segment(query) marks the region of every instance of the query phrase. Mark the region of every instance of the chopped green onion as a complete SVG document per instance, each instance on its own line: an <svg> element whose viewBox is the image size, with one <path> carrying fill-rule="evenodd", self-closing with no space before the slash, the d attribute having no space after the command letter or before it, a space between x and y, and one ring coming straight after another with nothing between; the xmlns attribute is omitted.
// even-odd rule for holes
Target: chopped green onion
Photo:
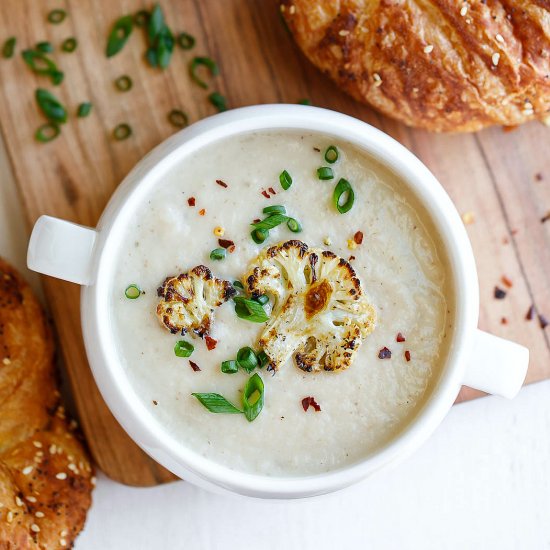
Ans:
<svg viewBox="0 0 550 550"><path fill-rule="evenodd" d="M261 295L254 299L258 302L258 303L262 305L262 306L267 304L269 301L269 297L266 295Z"/></svg>
<svg viewBox="0 0 550 550"><path fill-rule="evenodd" d="M56 64L43 53L35 50L23 50L22 55L25 62L35 74L50 76L54 85L59 84L63 80L64 72L59 71Z"/></svg>
<svg viewBox="0 0 550 550"><path fill-rule="evenodd" d="M326 161L327 162L331 164L335 163L338 159L339 158L339 154L338 150L335 145L330 145L327 149L325 153L324 157Z"/></svg>
<svg viewBox="0 0 550 550"><path fill-rule="evenodd" d="M264 208L263 208L262 212L265 214L271 214L275 213L286 214L286 209L284 206L280 205L271 205L273 206L268 206Z"/></svg>
<svg viewBox="0 0 550 550"><path fill-rule="evenodd" d="M185 32L183 32L178 35L177 41L180 47L185 50L189 50L193 48L195 44L195 38L191 35Z"/></svg>
<svg viewBox="0 0 550 550"><path fill-rule="evenodd" d="M292 184L293 183L292 178L289 173L285 170L280 174L279 179L281 185L284 190L288 190Z"/></svg>
<svg viewBox="0 0 550 550"><path fill-rule="evenodd" d="M168 115L168 119L170 123L174 126L178 128L182 128L188 125L188 116L182 111L177 109L173 109Z"/></svg>
<svg viewBox="0 0 550 550"><path fill-rule="evenodd" d="M184 340L179 340L181 341L177 341L174 347L174 354L178 357L186 358L191 356L194 350L194 346L190 343Z"/></svg>
<svg viewBox="0 0 550 550"><path fill-rule="evenodd" d="M154 8L149 19L147 33L149 47L146 53L146 58L151 66L165 69L169 65L173 51L175 41L172 32L166 24L162 10L158 2Z"/></svg>
<svg viewBox="0 0 550 550"><path fill-rule="evenodd" d="M263 408L265 391L264 390L264 384L258 373L256 373L250 377L245 386L243 391L242 398L243 411L247 420L251 422L258 416Z"/></svg>
<svg viewBox="0 0 550 550"><path fill-rule="evenodd" d="M211 412L214 413L219 413L240 414L243 412L237 408L220 394L214 393L192 393L191 395L197 398L201 404Z"/></svg>
<svg viewBox="0 0 550 550"><path fill-rule="evenodd" d="M67 119L67 111L54 95L48 91L43 89L37 89L35 93L35 97L39 107L49 121L57 123L65 123Z"/></svg>
<svg viewBox="0 0 550 550"><path fill-rule="evenodd" d="M113 132L113 136L115 140L120 141L124 140L131 136L132 130L129 125L125 123L121 123L114 128Z"/></svg>
<svg viewBox="0 0 550 550"><path fill-rule="evenodd" d="M44 41L36 44L35 49L43 53L49 53L53 52L54 49L51 43L46 41Z"/></svg>
<svg viewBox="0 0 550 550"><path fill-rule="evenodd" d="M312 105L312 103L310 99L305 98L298 100L298 104L305 105Z"/></svg>
<svg viewBox="0 0 550 550"><path fill-rule="evenodd" d="M78 41L73 37L71 37L64 40L61 47L64 52L71 53L75 51L78 45Z"/></svg>
<svg viewBox="0 0 550 550"><path fill-rule="evenodd" d="M49 22L53 24L58 24L64 21L65 18L67 14L65 10L59 9L54 10L50 11L47 17L48 22Z"/></svg>
<svg viewBox="0 0 550 550"><path fill-rule="evenodd" d="M193 81L194 81L201 87L205 89L208 88L208 84L197 76L197 69L202 66L206 67L209 71L212 76L216 76L219 74L219 70L218 66L215 61L207 57L194 57L190 64L190 75Z"/></svg>
<svg viewBox="0 0 550 550"><path fill-rule="evenodd" d="M263 368L264 367L270 363L270 359L266 353L266 352L262 350L257 353L257 356L259 364L259 368Z"/></svg>
<svg viewBox="0 0 550 550"><path fill-rule="evenodd" d="M297 233L302 231L302 227L301 225L296 219L292 218L288 218L287 225L288 229L293 232Z"/></svg>
<svg viewBox="0 0 550 550"><path fill-rule="evenodd" d="M50 122L43 125L38 128L35 134L35 140L42 142L47 142L51 141L57 137L60 133L60 129L59 125L55 123Z"/></svg>
<svg viewBox="0 0 550 550"><path fill-rule="evenodd" d="M88 102L84 102L79 105L77 113L77 116L81 118L86 117L90 114L92 107L92 103Z"/></svg>
<svg viewBox="0 0 550 550"><path fill-rule="evenodd" d="M343 178L341 178L338 182L334 190L333 195L333 200L334 204L337 209L341 214L346 213L351 209L354 203L354 193L353 189L351 185L348 181Z"/></svg>
<svg viewBox="0 0 550 550"><path fill-rule="evenodd" d="M238 296L234 298L235 306L235 311L238 317L251 322L262 323L268 320L269 317L261 304L254 300Z"/></svg>
<svg viewBox="0 0 550 550"><path fill-rule="evenodd" d="M334 178L334 174L332 169L329 167L321 167L317 169L317 174L319 179L322 180L329 180Z"/></svg>
<svg viewBox="0 0 550 550"><path fill-rule="evenodd" d="M146 10L139 10L134 16L133 20L134 24L138 27L143 27L148 24L148 22L150 17L150 13Z"/></svg>
<svg viewBox="0 0 550 550"><path fill-rule="evenodd" d="M221 364L221 372L226 373L232 374L237 372L238 370L238 366L237 361L233 360L229 360L227 361L223 361Z"/></svg>
<svg viewBox="0 0 550 550"><path fill-rule="evenodd" d="M244 290L244 286L243 285L240 281L237 280L233 282L233 286L242 290Z"/></svg>
<svg viewBox="0 0 550 550"><path fill-rule="evenodd" d="M221 94L218 92L212 92L208 97L209 100L212 105L217 108L218 112L223 112L227 110L226 98Z"/></svg>
<svg viewBox="0 0 550 550"><path fill-rule="evenodd" d="M16 37L12 37L8 39L7 39L3 46L2 51L2 56L7 59L13 57L17 40Z"/></svg>
<svg viewBox="0 0 550 550"><path fill-rule="evenodd" d="M130 284L125 290L125 294L126 298L131 299L138 299L142 292L140 288L140 287L135 284Z"/></svg>
<svg viewBox="0 0 550 550"><path fill-rule="evenodd" d="M268 230L278 226L279 225L286 222L289 218L285 215L277 213L274 213L269 216L263 220L259 222L251 224L257 230Z"/></svg>
<svg viewBox="0 0 550 550"><path fill-rule="evenodd" d="M124 75L119 77L114 81L115 86L118 90L123 92L128 91L132 88L133 84L132 80L129 76L125 75Z"/></svg>
<svg viewBox="0 0 550 550"><path fill-rule="evenodd" d="M269 235L269 231L265 229L254 229L251 233L252 238L256 244L261 244L266 240Z"/></svg>
<svg viewBox="0 0 550 550"><path fill-rule="evenodd" d="M133 19L131 15L127 15L116 20L108 37L106 49L106 56L111 57L120 52L126 43L133 29Z"/></svg>
<svg viewBox="0 0 550 550"><path fill-rule="evenodd" d="M238 350L236 361L239 367L249 373L253 371L258 365L258 360L255 352L252 348L248 347L244 347Z"/></svg>
<svg viewBox="0 0 550 550"><path fill-rule="evenodd" d="M225 249L223 248L218 248L213 250L212 250L210 254L210 259L213 260L217 260L217 261L225 259L227 253Z"/></svg>

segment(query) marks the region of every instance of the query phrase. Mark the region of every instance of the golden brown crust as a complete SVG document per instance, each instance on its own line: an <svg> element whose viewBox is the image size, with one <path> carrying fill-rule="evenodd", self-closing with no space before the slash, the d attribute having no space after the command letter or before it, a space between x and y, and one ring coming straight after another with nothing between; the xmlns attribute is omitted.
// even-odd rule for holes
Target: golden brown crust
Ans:
<svg viewBox="0 0 550 550"><path fill-rule="evenodd" d="M68 425L62 407L56 408L59 398L54 379L53 350L52 335L40 306L29 287L15 270L0 258L0 550L25 549L36 550L70 548L84 524L87 510L91 503L93 472L86 453Z"/></svg>
<svg viewBox="0 0 550 550"><path fill-rule="evenodd" d="M307 57L352 96L409 125L421 127L434 131L474 131L493 124L512 126L537 118L544 119L550 115L550 0L471 0L467 2L450 0L283 0L281 10L297 42Z"/></svg>

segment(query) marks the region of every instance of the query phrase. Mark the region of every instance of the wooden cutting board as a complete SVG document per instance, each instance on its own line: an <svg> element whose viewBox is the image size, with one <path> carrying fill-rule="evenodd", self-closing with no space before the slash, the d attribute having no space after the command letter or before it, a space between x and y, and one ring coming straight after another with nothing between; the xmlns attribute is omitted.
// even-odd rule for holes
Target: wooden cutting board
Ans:
<svg viewBox="0 0 550 550"><path fill-rule="evenodd" d="M175 32L186 31L197 37L196 46L190 53L177 48L167 71L150 68L142 59L146 44L140 30L136 28L123 52L108 60L104 54L107 33L116 18L152 5L134 0L3 0L0 4L0 45L12 34L18 38L17 56L8 60L0 58L0 124L30 227L40 214L49 214L93 227L114 189L138 160L176 130L167 122L167 113L174 108L184 109L192 122L216 112L207 100L207 93L189 80L188 65L193 56L209 55L219 63L222 75L212 81L209 91L218 90L228 98L229 107L266 103L293 103L308 97L313 104L350 114L388 132L419 156L432 170L450 194L461 213L471 213L476 221L466 226L475 251L481 286L481 328L519 342L532 350L528 383L550 377L550 345L548 331L542 331L537 321L524 320L531 303L550 317L550 224L539 221L550 208L550 130L536 122L507 133L498 127L472 135L436 135L405 127L357 103L341 93L304 59L281 23L276 3L270 0L164 0L162 4L171 27ZM79 321L79 287L46 277L44 283L80 418L92 453L101 469L113 478L129 485L155 485L175 478L142 453L123 432L106 407L94 383L84 354ZM94 110L87 119L70 118L58 139L45 145L34 141L34 130L44 122L33 97L36 87L51 89L74 114L79 102L92 101ZM46 39L57 47L53 56L66 75L63 84L53 88L47 77L33 75L21 60L20 51ZM133 137L118 143L111 138L112 128L124 121L133 127ZM504 274L513 284L504 300L495 300L492 292ZM47 12L62 6L70 15L59 26L46 23ZM125 73L133 78L134 88L125 94L116 90L112 81ZM79 47L72 55L59 51L60 42L71 36L78 37ZM464 389L458 400L469 400L480 393Z"/></svg>

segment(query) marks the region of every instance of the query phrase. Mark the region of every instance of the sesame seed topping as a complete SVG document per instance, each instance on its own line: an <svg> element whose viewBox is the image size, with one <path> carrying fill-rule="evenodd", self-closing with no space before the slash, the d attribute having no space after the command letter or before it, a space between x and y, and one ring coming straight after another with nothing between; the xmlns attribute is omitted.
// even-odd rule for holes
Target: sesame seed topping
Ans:
<svg viewBox="0 0 550 550"><path fill-rule="evenodd" d="M286 6L283 4L281 4L280 7L280 11L284 13L286 9Z"/></svg>
<svg viewBox="0 0 550 550"><path fill-rule="evenodd" d="M348 30L340 30L339 33L340 36L346 36L350 34L350 31Z"/></svg>
<svg viewBox="0 0 550 550"><path fill-rule="evenodd" d="M8 523L11 523L13 521L13 517L14 515L12 511L9 511L7 514L6 519Z"/></svg>
<svg viewBox="0 0 550 550"><path fill-rule="evenodd" d="M67 478L67 474L65 472L61 472L57 474L56 475L55 477L60 480L65 480Z"/></svg>
<svg viewBox="0 0 550 550"><path fill-rule="evenodd" d="M432 52L434 48L434 46L430 44L424 48L424 53L428 54Z"/></svg>
<svg viewBox="0 0 550 550"><path fill-rule="evenodd" d="M35 503L37 502L37 499L33 496L28 496L26 497L25 497L28 502Z"/></svg>
<svg viewBox="0 0 550 550"><path fill-rule="evenodd" d="M61 531L60 534L61 537L66 537L68 534L68 530L65 529Z"/></svg>
<svg viewBox="0 0 550 550"><path fill-rule="evenodd" d="M382 79L378 73L373 73L374 86L377 87L381 86L382 82Z"/></svg>
<svg viewBox="0 0 550 550"><path fill-rule="evenodd" d="M491 57L493 65L496 66L498 66L500 58L500 54L498 52L494 52L496 53L493 53L492 57Z"/></svg>
<svg viewBox="0 0 550 550"><path fill-rule="evenodd" d="M37 533L40 532L40 527L36 524L32 524L30 527L30 528L32 531Z"/></svg>
<svg viewBox="0 0 550 550"><path fill-rule="evenodd" d="M506 42L505 41L502 35L497 33L495 37L498 42L502 43Z"/></svg>
<svg viewBox="0 0 550 550"><path fill-rule="evenodd" d="M68 466L68 469L76 473L78 472L78 468L77 467L74 463L70 463Z"/></svg>
<svg viewBox="0 0 550 550"><path fill-rule="evenodd" d="M296 10L296 9L295 5L291 5L289 8L289 12L291 15L295 14Z"/></svg>
<svg viewBox="0 0 550 550"><path fill-rule="evenodd" d="M24 506L24 504L20 497L17 494L15 497L15 502L17 506L22 507Z"/></svg>
<svg viewBox="0 0 550 550"><path fill-rule="evenodd" d="M42 448L42 443L39 441L33 441L33 445L38 448Z"/></svg>
<svg viewBox="0 0 550 550"><path fill-rule="evenodd" d="M35 517L40 518L44 518L45 516L45 514L41 511L36 511L35 513Z"/></svg>
<svg viewBox="0 0 550 550"><path fill-rule="evenodd" d="M60 539L59 542L60 546L66 546L67 543L65 539Z"/></svg>
<svg viewBox="0 0 550 550"><path fill-rule="evenodd" d="M50 455L51 454L55 454L57 449L56 445L54 444L52 444L49 448Z"/></svg>
<svg viewBox="0 0 550 550"><path fill-rule="evenodd" d="M11 360L7 357L4 357L2 361L5 366L6 364L6 366L11 364Z"/></svg>
<svg viewBox="0 0 550 550"><path fill-rule="evenodd" d="M97 482L97 480L95 476L92 476L90 480L90 481L93 487L94 486L95 486Z"/></svg>
<svg viewBox="0 0 550 550"><path fill-rule="evenodd" d="M460 15L463 17L467 14L468 8L468 6L467 5L463 5L460 11Z"/></svg>
<svg viewBox="0 0 550 550"><path fill-rule="evenodd" d="M26 466L22 471L23 475L27 475L29 474L33 471L34 467L32 466Z"/></svg>

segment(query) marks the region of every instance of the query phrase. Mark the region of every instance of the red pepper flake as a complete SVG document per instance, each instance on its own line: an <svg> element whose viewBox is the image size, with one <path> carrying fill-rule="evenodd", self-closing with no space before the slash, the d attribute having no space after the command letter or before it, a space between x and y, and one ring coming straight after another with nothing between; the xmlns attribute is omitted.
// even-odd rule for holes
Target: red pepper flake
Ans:
<svg viewBox="0 0 550 550"><path fill-rule="evenodd" d="M191 367L195 373L196 372L201 371L200 367L194 362L190 360L189 362Z"/></svg>
<svg viewBox="0 0 550 550"><path fill-rule="evenodd" d="M206 212L206 209L202 208L204 209L202 209L199 211L199 215L204 216Z"/></svg>
<svg viewBox="0 0 550 550"><path fill-rule="evenodd" d="M270 194L275 195L276 193L276 191L272 188L274 187L269 187L268 189L269 193L272 193Z"/></svg>
<svg viewBox="0 0 550 550"><path fill-rule="evenodd" d="M362 244L364 235L363 236L363 232L359 231L357 231L354 235L353 239L356 244L358 245Z"/></svg>
<svg viewBox="0 0 550 550"><path fill-rule="evenodd" d="M411 358L411 354L409 350L406 350L404 353L405 358L407 362L410 362Z"/></svg>
<svg viewBox="0 0 550 550"><path fill-rule="evenodd" d="M266 190L262 190L261 193L265 198L269 199L270 197L270 196Z"/></svg>
<svg viewBox="0 0 550 550"><path fill-rule="evenodd" d="M550 220L550 211L549 211L540 219L541 223L545 223L545 222Z"/></svg>
<svg viewBox="0 0 550 550"><path fill-rule="evenodd" d="M545 329L549 324L549 322L547 318L544 315L540 314L538 316L539 322L541 329Z"/></svg>
<svg viewBox="0 0 550 550"><path fill-rule="evenodd" d="M501 279L502 283L508 288L512 288L513 284L513 283L508 277L504 276L502 276Z"/></svg>
<svg viewBox="0 0 550 550"><path fill-rule="evenodd" d="M221 239L221 238L217 240L221 248L227 249L233 246L234 246L234 242L231 240L225 239Z"/></svg>
<svg viewBox="0 0 550 550"><path fill-rule="evenodd" d="M517 229L512 229L511 232L512 235L516 235L517 234L519 230Z"/></svg>
<svg viewBox="0 0 550 550"><path fill-rule="evenodd" d="M158 401L154 400L152 401L155 406L159 405L158 404Z"/></svg>
<svg viewBox="0 0 550 550"><path fill-rule="evenodd" d="M196 203L196 201L195 197L190 197L187 202L190 207L194 207Z"/></svg>
<svg viewBox="0 0 550 550"><path fill-rule="evenodd" d="M497 299L504 299L506 295L506 291L505 291L497 286L495 286L494 291L494 298Z"/></svg>
<svg viewBox="0 0 550 550"><path fill-rule="evenodd" d="M205 335L205 341L208 351L214 350L217 344L217 340L207 335L206 337Z"/></svg>
<svg viewBox="0 0 550 550"><path fill-rule="evenodd" d="M501 324L504 325L508 324L508 321L506 317L502 317L501 320Z"/></svg>
<svg viewBox="0 0 550 550"><path fill-rule="evenodd" d="M227 248L229 249L227 249L230 254L234 253L235 249L236 251L236 246L234 245L232 245Z"/></svg>
<svg viewBox="0 0 550 550"><path fill-rule="evenodd" d="M356 259L357 258L353 255L350 255L348 261L350 261L350 262Z"/></svg>
<svg viewBox="0 0 550 550"><path fill-rule="evenodd" d="M258 218L257 218L253 220L254 225L255 224L260 222L262 220Z"/></svg>
<svg viewBox="0 0 550 550"><path fill-rule="evenodd" d="M543 180L543 174L541 172L539 172L534 175L535 180L539 182Z"/></svg>
<svg viewBox="0 0 550 550"><path fill-rule="evenodd" d="M396 337L396 342L405 342L406 340L404 336L403 336L401 332L398 332L397 336Z"/></svg>
<svg viewBox="0 0 550 550"><path fill-rule="evenodd" d="M534 304L530 306L525 316L525 319L529 321L530 321L534 318L535 314L535 308Z"/></svg>
<svg viewBox="0 0 550 550"><path fill-rule="evenodd" d="M378 358L381 359L387 359L391 358L392 353L386 346L379 351Z"/></svg>
<svg viewBox="0 0 550 550"><path fill-rule="evenodd" d="M217 184L224 188L227 188L228 186L229 185L222 180L218 179L216 180L215 180Z"/></svg>
<svg viewBox="0 0 550 550"><path fill-rule="evenodd" d="M308 409L311 405L312 406L316 412L320 412L321 408L316 401L314 397L310 396L302 399L302 407L306 413Z"/></svg>

